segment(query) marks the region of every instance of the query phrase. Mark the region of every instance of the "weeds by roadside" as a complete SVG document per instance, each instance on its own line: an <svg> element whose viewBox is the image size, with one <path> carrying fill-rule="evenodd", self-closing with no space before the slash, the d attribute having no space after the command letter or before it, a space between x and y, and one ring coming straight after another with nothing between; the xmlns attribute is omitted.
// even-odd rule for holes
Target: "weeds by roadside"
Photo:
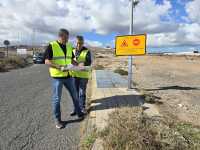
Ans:
<svg viewBox="0 0 200 150"><path fill-rule="evenodd" d="M94 131L90 132L90 134L86 136L81 140L80 147L81 150L91 150L95 141L97 137L97 133L96 130L92 130Z"/></svg>
<svg viewBox="0 0 200 150"><path fill-rule="evenodd" d="M94 143L97 137L97 131L95 126L91 125L92 124L88 122L90 121L89 118L89 114L82 123L81 126L81 138L80 142L79 147L80 150L88 150L92 149ZM92 82L91 80L88 81L87 95L87 99L86 103L88 113L90 108L91 103L90 98L91 100L91 92L92 88L91 83L92 85L91 81Z"/></svg>
<svg viewBox="0 0 200 150"><path fill-rule="evenodd" d="M119 74L123 76L129 75L127 74L129 73L125 70L118 68L114 70L114 72Z"/></svg>
<svg viewBox="0 0 200 150"><path fill-rule="evenodd" d="M11 56L13 57L4 58L0 59L0 72L5 72L12 69L23 68L30 64L29 60L27 60L31 58L30 57L22 58L24 57L15 56Z"/></svg>
<svg viewBox="0 0 200 150"><path fill-rule="evenodd" d="M145 103L154 104L160 105L164 103L163 102L159 100L161 99L161 98L157 96L156 96L152 93L144 93L142 96L145 101Z"/></svg>
<svg viewBox="0 0 200 150"><path fill-rule="evenodd" d="M104 147L108 150L167 150L187 150L200 149L200 145L199 141L200 135L200 128L196 127L196 128L191 125L188 125L184 123L180 123L174 120L168 118L160 117L149 117L144 114L142 108L137 107L135 108L121 108L113 112L108 120L108 126L100 135L104 142Z"/></svg>
<svg viewBox="0 0 200 150"><path fill-rule="evenodd" d="M103 58L105 57L101 55L97 55L99 56L96 56L96 58Z"/></svg>

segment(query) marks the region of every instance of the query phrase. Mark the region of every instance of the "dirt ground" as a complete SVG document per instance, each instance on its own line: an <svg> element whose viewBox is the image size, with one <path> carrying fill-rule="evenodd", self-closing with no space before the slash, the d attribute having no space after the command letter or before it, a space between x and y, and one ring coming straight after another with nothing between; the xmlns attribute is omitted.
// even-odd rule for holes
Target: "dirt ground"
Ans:
<svg viewBox="0 0 200 150"><path fill-rule="evenodd" d="M137 57L135 61L136 66L135 69L135 81L140 85L138 86L148 92L152 93L156 96L160 97L164 104L160 106L160 112L170 114L176 115L179 119L191 122L197 125L200 125L200 77L200 57L174 56L147 56L143 57Z"/></svg>
<svg viewBox="0 0 200 150"><path fill-rule="evenodd" d="M133 69L134 73L133 76L134 82L136 82L139 89L146 93L150 93L158 97L164 104L159 106L159 108L161 113L167 115L173 115L177 117L183 121L187 121L191 122L196 125L200 125L200 71L200 56L157 56L149 55L145 56L134 57L134 65ZM95 65L101 65L105 67L105 69L115 70L115 69L119 68L127 70L127 57L115 57L113 50L96 49L94 52L95 60Z"/></svg>

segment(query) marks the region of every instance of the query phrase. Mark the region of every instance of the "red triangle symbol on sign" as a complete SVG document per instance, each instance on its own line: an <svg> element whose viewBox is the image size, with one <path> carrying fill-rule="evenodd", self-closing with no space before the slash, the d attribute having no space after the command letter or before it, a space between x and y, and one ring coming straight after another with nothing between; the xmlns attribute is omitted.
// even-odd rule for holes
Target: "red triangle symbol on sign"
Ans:
<svg viewBox="0 0 200 150"><path fill-rule="evenodd" d="M128 47L128 44L125 39L121 45L121 47Z"/></svg>

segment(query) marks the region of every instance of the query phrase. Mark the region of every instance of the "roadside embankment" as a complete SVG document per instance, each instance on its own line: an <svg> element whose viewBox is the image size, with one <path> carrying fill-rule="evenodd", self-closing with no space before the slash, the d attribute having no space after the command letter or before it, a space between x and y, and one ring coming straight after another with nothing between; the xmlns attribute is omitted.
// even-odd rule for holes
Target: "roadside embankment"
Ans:
<svg viewBox="0 0 200 150"><path fill-rule="evenodd" d="M0 60L0 72L6 72L13 69L23 68L31 64L32 64L32 56L21 57L19 56L12 56L8 57L2 58Z"/></svg>
<svg viewBox="0 0 200 150"><path fill-rule="evenodd" d="M91 92L91 96L88 104L89 104L90 113L84 125L86 125L86 133L81 142L81 149L86 150L119 150L123 149L132 150L143 150L147 149L158 150L167 150L172 149L191 150L200 148L200 128L186 122L179 121L178 119L160 114L158 107L163 104L153 95L145 94L134 90L128 91L126 88L127 80L120 75L111 71L103 70L93 71L93 77L90 84Z"/></svg>

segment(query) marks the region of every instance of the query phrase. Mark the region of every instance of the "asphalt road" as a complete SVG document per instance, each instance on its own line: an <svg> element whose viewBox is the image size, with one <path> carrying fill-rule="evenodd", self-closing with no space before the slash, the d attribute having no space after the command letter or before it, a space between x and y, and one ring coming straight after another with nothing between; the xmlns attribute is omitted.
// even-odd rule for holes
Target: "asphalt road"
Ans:
<svg viewBox="0 0 200 150"><path fill-rule="evenodd" d="M77 148L79 141L79 131L80 123L75 120L76 118L69 117L69 114L72 109L72 104L71 99L67 91L63 87L62 110L62 118L64 121L68 121L67 127L61 130L55 128L54 122L52 117L51 104L51 85L47 67L44 65L34 65L24 69L13 70L9 72L5 73L0 73L0 150L67 150L73 150Z"/></svg>

